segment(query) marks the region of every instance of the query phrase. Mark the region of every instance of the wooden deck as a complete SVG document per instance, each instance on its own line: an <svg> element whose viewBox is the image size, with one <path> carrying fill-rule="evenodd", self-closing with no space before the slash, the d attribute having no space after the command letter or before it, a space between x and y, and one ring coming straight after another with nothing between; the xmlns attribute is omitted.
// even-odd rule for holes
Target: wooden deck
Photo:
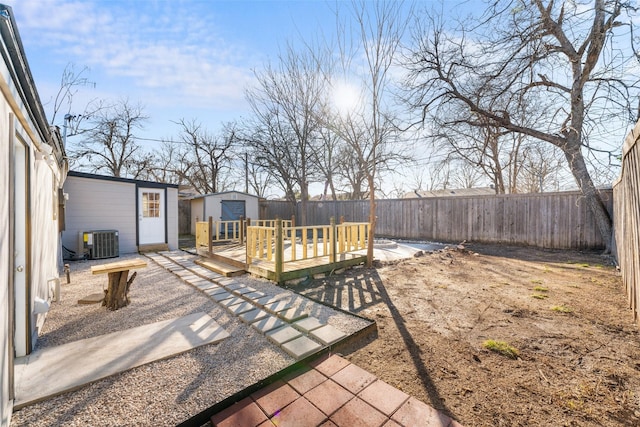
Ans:
<svg viewBox="0 0 640 427"><path fill-rule="evenodd" d="M279 282L284 282L313 275L332 271L347 267L366 263L367 258L366 255L347 254L342 254L334 263L330 262L329 256L325 256L309 259L286 262L282 271ZM260 261L256 261L249 266L249 272L266 278L270 280L276 281L276 270L274 262Z"/></svg>
<svg viewBox="0 0 640 427"><path fill-rule="evenodd" d="M244 245L234 244L214 245L214 252L209 254L206 247L198 247L198 254L203 257L203 261L197 261L198 264L229 277L247 272L276 282L276 269L275 262L256 260L250 265L246 265L246 249ZM313 275L332 271L347 267L366 263L367 255L347 253L338 255L338 259L332 264L328 255L314 258L285 262L279 281L283 282ZM296 250L301 251L300 244ZM222 266L217 265L219 262Z"/></svg>
<svg viewBox="0 0 640 427"><path fill-rule="evenodd" d="M362 252L366 247L369 223L348 223L336 224L332 218L329 225L294 227L283 227L283 220L273 220L274 226L259 225L243 227L239 225L241 239L237 242L222 242L208 237L209 233L202 232L203 239L197 240L198 253L211 261L209 268L219 273L227 275L225 271L235 267L280 283L295 279L340 269L345 267L366 263L368 257ZM211 223L197 223L203 231L206 224L209 230L214 229ZM218 263L226 264L230 268L215 268ZM199 263L206 266L204 262Z"/></svg>

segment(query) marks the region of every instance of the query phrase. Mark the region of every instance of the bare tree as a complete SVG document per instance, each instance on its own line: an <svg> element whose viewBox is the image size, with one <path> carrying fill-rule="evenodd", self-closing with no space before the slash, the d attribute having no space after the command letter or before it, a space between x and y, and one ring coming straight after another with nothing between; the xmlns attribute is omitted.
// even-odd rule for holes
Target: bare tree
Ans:
<svg viewBox="0 0 640 427"><path fill-rule="evenodd" d="M225 178L230 172L231 163L237 143L235 124L231 123L224 125L220 135L215 135L203 127L201 123L194 119L190 120L181 119L175 123L179 126L180 132L175 142L176 146L171 148L167 147L164 152L173 154L172 171L178 178L179 182L190 185L201 194L215 193L220 191Z"/></svg>
<svg viewBox="0 0 640 427"><path fill-rule="evenodd" d="M151 158L149 167L145 170L145 174L143 179L165 183L180 184L181 180L178 171L181 170L178 161L180 154L178 149L180 145L174 141L169 140L165 140L160 143L160 147L150 153Z"/></svg>
<svg viewBox="0 0 640 427"><path fill-rule="evenodd" d="M429 165L429 180L427 190L432 191L440 189L448 189L452 184L452 159L447 155L443 160L434 162Z"/></svg>
<svg viewBox="0 0 640 427"><path fill-rule="evenodd" d="M329 126L319 125L317 133L318 143L314 145L315 152L314 157L316 160L319 174L323 176L325 183L322 198L327 200L327 193L330 189L332 201L337 199L336 186L336 180L340 177L342 155L340 149L343 143L338 134ZM325 111L319 121L322 122L330 113Z"/></svg>
<svg viewBox="0 0 640 427"><path fill-rule="evenodd" d="M298 164L297 152L289 149L291 138L287 133L283 132L284 128L278 126L278 120L264 112L252 122L247 122L242 130L240 139L249 153L249 163L254 166L257 172L268 171L268 174L285 193L285 197L292 205L294 209L298 199L297 194L298 178L295 170Z"/></svg>
<svg viewBox="0 0 640 427"><path fill-rule="evenodd" d="M534 193L550 191L557 191L559 187L559 176L563 169L563 163L560 150L554 147L540 142L528 144L525 148L518 183L517 192Z"/></svg>
<svg viewBox="0 0 640 427"><path fill-rule="evenodd" d="M95 88L95 82L91 82L86 75L90 70L86 66L77 71L75 64L69 62L66 66L61 77L60 87L53 101L53 112L50 123L55 124L58 114L64 109L66 112L65 117L71 113L74 95L76 95L80 86L90 86Z"/></svg>
<svg viewBox="0 0 640 427"><path fill-rule="evenodd" d="M274 177L270 170L262 168L260 165L249 161L246 166L248 168L247 175L249 191L258 196L264 198L268 197L267 191L274 183Z"/></svg>
<svg viewBox="0 0 640 427"><path fill-rule="evenodd" d="M337 132L345 143L339 147L338 160L339 169L338 174L346 184L347 182L349 198L353 200L358 200L366 198L370 193L371 186L367 176L370 172L373 152L367 142L367 133L362 123L355 120L353 114L347 117L334 119L338 126Z"/></svg>
<svg viewBox="0 0 640 427"><path fill-rule="evenodd" d="M465 189L478 187L483 181L483 174L480 168L466 161L458 161L453 163L454 167L454 171L451 176L452 188L465 188Z"/></svg>
<svg viewBox="0 0 640 427"><path fill-rule="evenodd" d="M94 172L102 171L116 177L136 177L140 170L139 164L146 156L136 140L134 132L142 127L147 118L143 113L143 107L139 104L133 105L127 100L122 100L114 105L96 108L96 113L86 122L92 126L84 134L85 138L70 151L72 157L81 167L86 168Z"/></svg>
<svg viewBox="0 0 640 427"><path fill-rule="evenodd" d="M268 64L264 70L256 73L258 87L246 90L246 95L256 119L260 132L253 132L253 137L247 140L254 153L254 161L264 166L279 172L279 180L289 199L296 198L295 188L299 189L301 205L301 224L306 225L306 204L309 198L308 191L309 182L316 179L318 172L314 146L317 142L319 125L317 118L325 100L325 83L316 54L310 53L309 48L299 51L288 45L286 51L280 54L278 64Z"/></svg>
<svg viewBox="0 0 640 427"><path fill-rule="evenodd" d="M376 226L376 186L378 169L382 153L388 152L390 144L397 138L398 129L394 121L395 115L390 112L388 99L391 83L390 75L407 21L402 18L403 3L394 1L369 3L363 0L354 0L351 5L351 14L355 22L354 35L359 44L357 51L364 57L362 80L365 104L359 112L338 116L339 121L336 127L353 152L361 169L365 174L369 190L369 199L370 203L369 216L370 228L367 254L369 267L372 261ZM352 63L353 54L348 54L348 49L343 49L343 68L348 69ZM339 28L338 32L343 32L345 28ZM345 46L346 42L339 45Z"/></svg>
<svg viewBox="0 0 640 427"><path fill-rule="evenodd" d="M408 83L413 92L412 105L422 110L424 119L438 117L453 104L464 114L450 121L478 127L492 127L522 134L556 146L563 152L570 169L597 223L608 250L611 240L611 220L590 175L583 152L598 140L598 133L605 129L607 120L628 120L632 118L631 100L635 105L638 77L621 74L630 55L625 57L615 43L614 34L630 5L620 0L594 0L592 8L578 7L574 2L494 0L481 20L458 23L449 31L433 15L427 18L431 28L419 28L415 34L415 44L408 66L410 72ZM523 103L536 104L546 113L540 120L532 124L520 122L514 113Z"/></svg>

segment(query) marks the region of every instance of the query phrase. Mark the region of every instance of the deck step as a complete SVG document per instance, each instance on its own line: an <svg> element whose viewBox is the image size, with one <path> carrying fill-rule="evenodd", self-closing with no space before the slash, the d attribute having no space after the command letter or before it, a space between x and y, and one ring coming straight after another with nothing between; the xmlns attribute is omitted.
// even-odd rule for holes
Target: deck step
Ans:
<svg viewBox="0 0 640 427"><path fill-rule="evenodd" d="M168 251L169 249L168 244L166 243L159 243L157 244L147 244L139 245L138 248L138 252L141 253L153 252Z"/></svg>
<svg viewBox="0 0 640 427"><path fill-rule="evenodd" d="M206 259L199 259L194 261L199 265L210 270L222 275L226 277L231 277L243 275L246 271L244 269L222 262L218 260Z"/></svg>

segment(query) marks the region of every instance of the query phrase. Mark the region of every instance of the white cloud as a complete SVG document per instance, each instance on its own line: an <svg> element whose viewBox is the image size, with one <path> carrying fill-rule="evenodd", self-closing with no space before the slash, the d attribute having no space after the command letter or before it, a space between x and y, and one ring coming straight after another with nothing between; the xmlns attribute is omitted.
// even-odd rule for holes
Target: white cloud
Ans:
<svg viewBox="0 0 640 427"><path fill-rule="evenodd" d="M143 103L153 102L182 103L186 106L220 108L226 106L236 106L244 103L243 88L253 78L242 53L244 49L226 41L215 27L215 16L206 8L207 3L153 2L106 2L51 0L22 0L14 8L21 34L29 36L29 44L37 47L63 63L71 62L92 68L92 76L100 87L102 82L93 75L104 75L120 84L119 91L129 87L133 99L137 92L148 93L152 90L161 92L142 100Z"/></svg>

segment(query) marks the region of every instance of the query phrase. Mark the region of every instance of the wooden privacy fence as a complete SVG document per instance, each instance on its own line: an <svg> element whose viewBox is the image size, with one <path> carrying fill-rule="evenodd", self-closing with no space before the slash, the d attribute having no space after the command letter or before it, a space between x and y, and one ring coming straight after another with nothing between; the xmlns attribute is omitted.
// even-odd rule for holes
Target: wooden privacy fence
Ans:
<svg viewBox="0 0 640 427"><path fill-rule="evenodd" d="M561 249L589 249L606 247L592 215L580 192L558 192L529 194L439 197L389 200L383 199L377 201L377 214L376 236L404 239L450 242L469 241L492 243L502 243ZM369 203L365 200L351 201L311 201L307 203L307 223L311 225L326 223L329 217L343 217L351 221L367 222L369 213ZM271 203L278 212L284 212L289 203L265 201L261 210L266 214L271 214ZM601 190L601 194L610 212L612 211L613 199L612 190ZM300 212L294 212L295 216L300 217Z"/></svg>
<svg viewBox="0 0 640 427"><path fill-rule="evenodd" d="M614 210L614 224L616 247L616 255L630 306L633 310L634 320L638 321L638 308L640 304L640 292L638 291L640 271L640 120L633 130L627 135L623 148L622 167L620 176L613 186Z"/></svg>

